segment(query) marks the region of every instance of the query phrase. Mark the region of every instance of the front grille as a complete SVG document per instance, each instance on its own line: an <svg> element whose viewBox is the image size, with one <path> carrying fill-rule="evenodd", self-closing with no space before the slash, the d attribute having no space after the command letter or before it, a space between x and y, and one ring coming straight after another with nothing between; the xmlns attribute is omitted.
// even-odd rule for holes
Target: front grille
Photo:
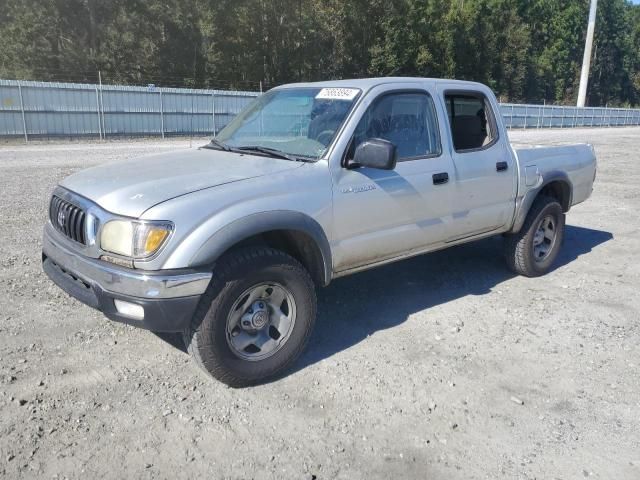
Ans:
<svg viewBox="0 0 640 480"><path fill-rule="evenodd" d="M86 214L82 209L54 195L51 200L49 211L50 219L53 226L59 231L69 238L82 244L86 244L85 225Z"/></svg>

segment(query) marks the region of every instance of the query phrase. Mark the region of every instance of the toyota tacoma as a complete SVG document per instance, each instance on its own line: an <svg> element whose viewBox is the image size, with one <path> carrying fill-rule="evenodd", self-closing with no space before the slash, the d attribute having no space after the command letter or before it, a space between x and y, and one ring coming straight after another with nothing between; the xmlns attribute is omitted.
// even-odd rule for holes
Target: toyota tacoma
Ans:
<svg viewBox="0 0 640 480"><path fill-rule="evenodd" d="M196 363L215 378L235 388L258 383L278 375L295 361L309 339L316 317L316 288L328 285L333 279L394 261L491 236L502 235L507 266L518 274L535 277L550 271L562 245L566 212L591 195L596 172L594 149L586 144L539 147L510 145L494 93L484 85L473 82L416 78L376 78L283 85L262 95L240 113L206 146L86 169L63 179L53 192L43 238L42 267L55 284L80 301L103 312L109 319L160 332L180 332Z"/></svg>

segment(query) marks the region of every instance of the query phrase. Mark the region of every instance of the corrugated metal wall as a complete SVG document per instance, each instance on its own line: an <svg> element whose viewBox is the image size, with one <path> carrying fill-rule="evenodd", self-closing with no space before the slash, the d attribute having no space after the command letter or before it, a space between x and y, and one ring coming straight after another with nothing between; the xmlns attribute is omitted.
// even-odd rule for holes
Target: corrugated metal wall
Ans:
<svg viewBox="0 0 640 480"><path fill-rule="evenodd" d="M88 136L103 138L127 136L211 135L223 128L240 110L260 93L256 92L122 86L21 81L0 80L0 137L18 137L31 138L65 136L71 137ZM602 108L589 107L585 108L535 105L501 104L501 112L508 128L565 128L585 126L611 126L640 125L640 109Z"/></svg>
<svg viewBox="0 0 640 480"><path fill-rule="evenodd" d="M116 86L62 83L53 83L0 80L0 136L22 136L26 138L64 136L91 136L98 137L164 135L210 135L224 127L242 108L260 93L254 92L145 87Z"/></svg>
<svg viewBox="0 0 640 480"><path fill-rule="evenodd" d="M609 108L601 107L587 107L581 108L568 106L510 104L501 104L500 109L507 128L563 128L586 127L606 127L640 125L640 109Z"/></svg>

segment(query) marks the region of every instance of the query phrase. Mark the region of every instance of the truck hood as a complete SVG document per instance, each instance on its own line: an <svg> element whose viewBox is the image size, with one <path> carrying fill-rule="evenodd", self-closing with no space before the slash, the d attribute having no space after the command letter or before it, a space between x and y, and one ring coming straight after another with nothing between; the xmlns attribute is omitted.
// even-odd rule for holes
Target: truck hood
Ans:
<svg viewBox="0 0 640 480"><path fill-rule="evenodd" d="M300 167L302 163L268 157L206 149L176 151L94 167L76 173L64 179L59 185L93 201L109 212L130 217L140 217L144 211L162 202L196 191L224 184L276 173Z"/></svg>

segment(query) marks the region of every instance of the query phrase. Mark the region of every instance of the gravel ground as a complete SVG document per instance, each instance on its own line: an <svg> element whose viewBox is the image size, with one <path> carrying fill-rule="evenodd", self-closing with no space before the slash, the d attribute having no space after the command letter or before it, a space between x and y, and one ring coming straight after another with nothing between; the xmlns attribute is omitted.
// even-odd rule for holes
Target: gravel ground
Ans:
<svg viewBox="0 0 640 480"><path fill-rule="evenodd" d="M47 280L40 267L40 238L51 188L64 176L88 166L163 150L189 148L189 141L9 145L0 150L0 478L194 478L339 479L408 478L451 479L499 478L538 479L640 479L640 314L640 217L640 128L512 132L513 141L529 143L588 141L595 144L600 163L594 196L568 214L567 238L555 271L536 280L512 276L502 263L500 238L453 248L341 279L319 293L319 319L310 347L289 375L271 384L235 391L205 377L182 351L152 333L113 323L64 294Z"/></svg>

